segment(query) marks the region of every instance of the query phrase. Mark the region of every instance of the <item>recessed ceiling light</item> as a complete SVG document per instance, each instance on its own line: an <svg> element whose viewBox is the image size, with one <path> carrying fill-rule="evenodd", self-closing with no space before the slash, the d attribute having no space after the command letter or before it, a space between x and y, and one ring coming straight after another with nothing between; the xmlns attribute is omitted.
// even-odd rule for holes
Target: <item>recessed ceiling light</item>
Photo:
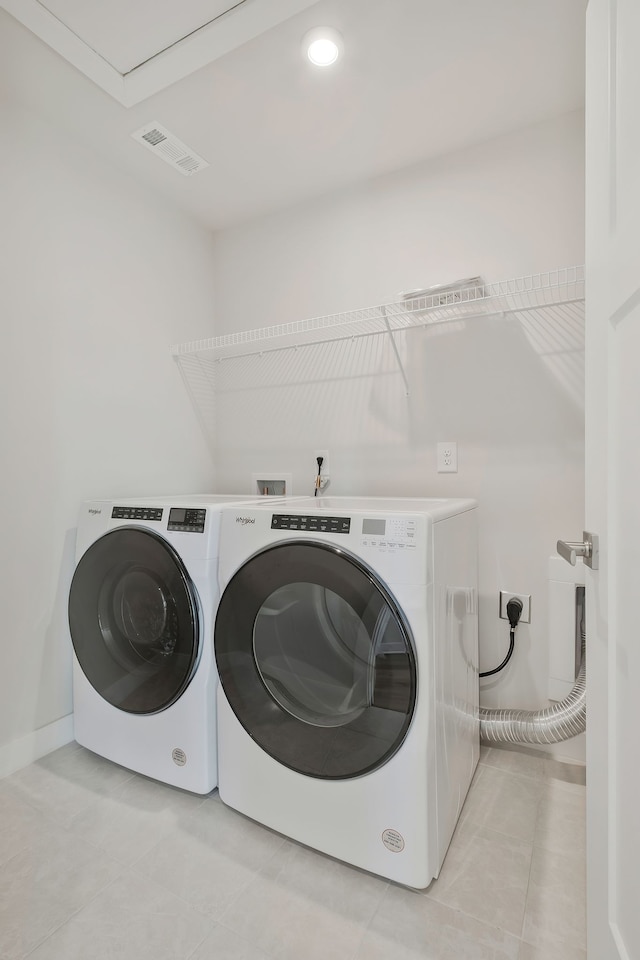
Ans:
<svg viewBox="0 0 640 960"><path fill-rule="evenodd" d="M338 31L333 28L326 28L318 27L309 31L303 38L303 49L310 62L317 66L329 66L336 62L342 51L342 37Z"/></svg>

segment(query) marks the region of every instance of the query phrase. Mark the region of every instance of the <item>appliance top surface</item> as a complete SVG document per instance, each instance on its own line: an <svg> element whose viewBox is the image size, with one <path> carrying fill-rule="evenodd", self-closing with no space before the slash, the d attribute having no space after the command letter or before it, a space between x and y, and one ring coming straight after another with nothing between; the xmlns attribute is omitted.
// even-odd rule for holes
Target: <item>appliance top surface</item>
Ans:
<svg viewBox="0 0 640 960"><path fill-rule="evenodd" d="M474 499L452 498L410 498L326 496L310 497L303 499L268 503L261 501L256 505L258 509L273 512L289 512L293 514L366 514L423 514L437 520L473 509L478 505Z"/></svg>
<svg viewBox="0 0 640 960"><path fill-rule="evenodd" d="M156 504L166 506L176 506L185 507L194 506L201 507L240 503L259 503L263 498L250 495L228 494L172 494L163 496L142 496L126 498L117 498L107 501L91 500L86 503L99 502L108 502L116 506L136 506L143 507L149 504ZM283 498L273 497L273 501L283 502Z"/></svg>

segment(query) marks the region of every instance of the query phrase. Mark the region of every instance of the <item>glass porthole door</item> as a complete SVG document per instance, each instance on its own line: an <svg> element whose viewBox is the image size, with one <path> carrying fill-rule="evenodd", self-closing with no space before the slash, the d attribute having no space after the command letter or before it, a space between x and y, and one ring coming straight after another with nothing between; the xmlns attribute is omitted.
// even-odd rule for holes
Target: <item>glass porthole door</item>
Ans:
<svg viewBox="0 0 640 960"><path fill-rule="evenodd" d="M108 533L92 544L78 563L71 585L69 600L69 621L73 645L79 665L96 692L115 707L132 714L151 714L165 709L177 700L188 686L197 665L200 649L198 606L196 591L180 558L168 543L152 532L135 527L122 527Z"/></svg>
<svg viewBox="0 0 640 960"><path fill-rule="evenodd" d="M362 775L385 763L395 753L405 737L414 710L416 691L416 669L410 630L396 602L373 573L348 552L317 541L296 541L279 543L249 559L234 576L221 597L215 626L215 652L221 682L233 712L253 739L275 759L297 771L318 778L343 779Z"/></svg>

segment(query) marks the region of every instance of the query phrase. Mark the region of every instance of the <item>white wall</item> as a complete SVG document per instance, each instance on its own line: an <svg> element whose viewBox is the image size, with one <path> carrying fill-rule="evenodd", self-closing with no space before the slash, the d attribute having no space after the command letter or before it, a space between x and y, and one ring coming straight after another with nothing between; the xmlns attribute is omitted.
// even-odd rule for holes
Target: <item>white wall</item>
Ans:
<svg viewBox="0 0 640 960"><path fill-rule="evenodd" d="M547 704L547 560L558 538L578 539L583 527L583 330L572 318L532 319L495 317L401 338L410 384L408 399L387 348L358 345L286 353L221 368L217 416L218 488L249 490L252 471L279 469L293 474L293 493L311 493L316 448L330 449L332 494L474 496L480 503L480 598L481 670L499 664L508 644L508 630L496 615L499 589L532 594L532 624L518 628L518 648L509 667L495 679L482 682L482 704L536 709ZM584 262L584 209L583 116L578 112L219 234L215 243L216 335L382 303L401 291L476 275L495 281ZM435 448L437 440L457 440L460 472L452 476L435 472ZM553 748L558 756L584 758L581 738Z"/></svg>
<svg viewBox="0 0 640 960"><path fill-rule="evenodd" d="M0 776L55 746L71 725L60 720L71 712L71 656L66 615L78 507L83 498L147 495L214 488L214 469L169 347L173 343L210 333L213 296L211 236L124 177L104 167L94 156L61 136L44 119L6 102L0 106L2 149L0 156L0 255L3 350L0 382L2 465L0 508L1 541L2 625L0 632Z"/></svg>

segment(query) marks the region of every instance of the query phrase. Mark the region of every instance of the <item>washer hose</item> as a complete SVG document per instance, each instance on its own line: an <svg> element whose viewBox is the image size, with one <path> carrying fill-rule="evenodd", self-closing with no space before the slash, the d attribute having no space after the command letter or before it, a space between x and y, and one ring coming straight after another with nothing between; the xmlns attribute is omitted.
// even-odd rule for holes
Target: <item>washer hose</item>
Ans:
<svg viewBox="0 0 640 960"><path fill-rule="evenodd" d="M488 709L480 707L479 713L481 738L488 741L501 742L543 744L558 742L572 738L583 732L586 727L586 642L584 626L581 630L581 663L574 687L564 699L547 708L537 711L531 711L511 709Z"/></svg>

